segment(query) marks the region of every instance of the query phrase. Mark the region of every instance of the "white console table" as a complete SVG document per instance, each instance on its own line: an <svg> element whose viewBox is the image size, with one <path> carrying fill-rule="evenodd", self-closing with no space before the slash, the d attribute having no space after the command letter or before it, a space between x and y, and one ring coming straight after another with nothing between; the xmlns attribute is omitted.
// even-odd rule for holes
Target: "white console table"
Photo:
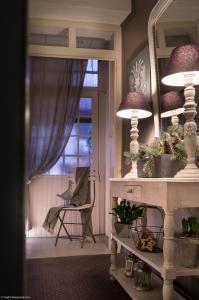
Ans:
<svg viewBox="0 0 199 300"><path fill-rule="evenodd" d="M110 178L111 200L111 208L116 207L118 198L122 198L131 201L156 206L163 207L165 215L164 220L164 236L163 253L151 253L139 251L134 245L132 238L119 238L116 234L114 228L114 224L116 221L116 217L112 215L111 252L111 258L110 275L120 283L133 300L149 299L158 300L164 300L185 299L173 290L173 280L178 276L190 276L199 275L199 267L193 268L185 268L181 266L176 259L175 250L174 223L174 211L180 208L188 208L199 207L199 179L187 179L165 178L139 178L135 179L117 178ZM116 265L117 247L121 245L134 254L160 273L163 281L154 274L152 277L152 282L153 290L145 292L137 291L133 288L132 279L127 278L123 273Z"/></svg>

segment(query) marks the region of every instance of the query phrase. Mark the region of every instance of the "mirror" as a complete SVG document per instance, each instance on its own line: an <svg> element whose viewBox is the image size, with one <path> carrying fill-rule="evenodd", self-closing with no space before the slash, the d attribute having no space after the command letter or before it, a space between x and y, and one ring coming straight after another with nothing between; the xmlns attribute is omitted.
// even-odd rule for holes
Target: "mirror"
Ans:
<svg viewBox="0 0 199 300"><path fill-rule="evenodd" d="M183 87L175 87L163 85L161 82L168 59L173 49L178 46L193 43L199 43L199 0L159 0L150 14L148 31L151 63L151 69L152 93L154 108L154 112L156 115L156 123L155 123L157 135L159 134L160 130L165 130L171 123L171 117L161 118L162 109L161 96L166 93L172 91L182 91ZM197 110L196 121L199 128L199 86L195 86L196 90L196 96L195 100L197 104ZM184 125L185 118L182 113L178 115L180 124Z"/></svg>
<svg viewBox="0 0 199 300"><path fill-rule="evenodd" d="M199 43L199 0L159 0L153 9L150 15L148 25L148 35L151 70L151 91L153 104L155 131L157 137L160 133L160 129L165 130L171 123L171 117L161 119L161 109L160 96L169 91L182 89L182 87L177 88L163 85L161 83L161 79L165 66L173 48L177 46L189 43ZM198 294L198 281L190 277L179 277L174 281L178 285L178 289L185 292L188 297L193 298L189 295ZM175 213L175 218L174 231L178 233L181 229L181 221L183 217L186 218L192 215L199 217L198 209L194 208L179 209ZM196 90L196 96L195 100L197 104L197 110L196 121L199 129L199 101L198 97L199 93L199 86L195 86ZM184 115L179 115L181 125L184 121Z"/></svg>

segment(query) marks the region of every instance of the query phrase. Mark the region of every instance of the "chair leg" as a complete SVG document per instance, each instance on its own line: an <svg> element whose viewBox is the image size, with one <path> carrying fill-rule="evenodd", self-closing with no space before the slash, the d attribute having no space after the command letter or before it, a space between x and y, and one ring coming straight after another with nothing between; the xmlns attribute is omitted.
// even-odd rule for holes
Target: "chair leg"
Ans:
<svg viewBox="0 0 199 300"><path fill-rule="evenodd" d="M89 227L88 227L92 237L94 243L96 243L96 240L90 227L90 224Z"/></svg>
<svg viewBox="0 0 199 300"><path fill-rule="evenodd" d="M60 224L58 232L56 238L54 246L55 245L56 247L57 243L58 240L59 236L59 235L62 225L62 223L60 217L57 218L59 218L61 223Z"/></svg>
<svg viewBox="0 0 199 300"><path fill-rule="evenodd" d="M83 232L83 237L81 243L81 247L82 249L86 238L86 231L88 228L91 234L91 238L92 237L94 243L96 243L96 241L91 229L88 223L87 225L86 223L84 233Z"/></svg>
<svg viewBox="0 0 199 300"><path fill-rule="evenodd" d="M60 226L56 237L55 246L56 246L58 241L59 235L62 227L62 225L67 235L71 242L72 240L63 222L64 221L64 217L65 217L66 212L65 210L63 215L62 218L60 218L60 214L58 217L60 221Z"/></svg>
<svg viewBox="0 0 199 300"><path fill-rule="evenodd" d="M81 248L83 248L84 243L86 236L87 229L89 229L89 224L91 216L91 213L88 214L90 215L85 216L87 215L82 215L83 219L81 219L85 221L82 222L82 227L83 229L82 232L83 230L81 243ZM85 213L84 211L83 213Z"/></svg>
<svg viewBox="0 0 199 300"><path fill-rule="evenodd" d="M82 249L85 241L86 235L86 233L87 227L85 224L85 228L83 232L83 236L81 242L81 247Z"/></svg>
<svg viewBox="0 0 199 300"><path fill-rule="evenodd" d="M88 229L90 233L94 243L96 243L95 237L94 236L89 224L90 220L90 217L88 221L87 222L87 223L81 225L84 225L83 237L81 243L81 248L83 248L84 242L85 242L87 229Z"/></svg>
<svg viewBox="0 0 199 300"><path fill-rule="evenodd" d="M83 230L83 237L81 243L81 248L83 248L84 243L86 236L87 229L90 233L94 243L96 243L96 241L90 226L90 223L92 215L92 208L86 216L85 214L85 222L82 222Z"/></svg>
<svg viewBox="0 0 199 300"><path fill-rule="evenodd" d="M72 239L66 228L66 227L63 222L63 227L67 235L70 240L71 242L72 240Z"/></svg>

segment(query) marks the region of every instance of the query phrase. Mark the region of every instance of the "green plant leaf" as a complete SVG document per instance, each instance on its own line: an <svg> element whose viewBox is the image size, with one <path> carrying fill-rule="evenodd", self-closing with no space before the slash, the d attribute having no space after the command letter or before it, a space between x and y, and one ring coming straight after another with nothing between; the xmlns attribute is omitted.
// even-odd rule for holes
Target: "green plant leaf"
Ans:
<svg viewBox="0 0 199 300"><path fill-rule="evenodd" d="M133 205L131 206L129 202L129 201L124 200L120 200L122 201L116 207L111 210L113 210L113 214L119 218L120 222L126 224L130 224L135 220L142 215L143 211L143 208L140 204L139 206Z"/></svg>

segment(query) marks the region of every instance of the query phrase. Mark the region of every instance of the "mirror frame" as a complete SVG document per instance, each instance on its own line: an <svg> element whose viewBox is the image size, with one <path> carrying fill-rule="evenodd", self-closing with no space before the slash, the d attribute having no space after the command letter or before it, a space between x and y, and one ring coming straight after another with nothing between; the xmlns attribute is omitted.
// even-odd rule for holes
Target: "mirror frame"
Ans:
<svg viewBox="0 0 199 300"><path fill-rule="evenodd" d="M158 78L157 74L158 74L156 58L155 37L155 26L160 17L174 0L159 0L151 11L148 22L148 35L149 51L151 75L151 95L153 107L154 121L154 129L155 137L159 137L160 135L161 122L160 121L160 107L158 99Z"/></svg>

